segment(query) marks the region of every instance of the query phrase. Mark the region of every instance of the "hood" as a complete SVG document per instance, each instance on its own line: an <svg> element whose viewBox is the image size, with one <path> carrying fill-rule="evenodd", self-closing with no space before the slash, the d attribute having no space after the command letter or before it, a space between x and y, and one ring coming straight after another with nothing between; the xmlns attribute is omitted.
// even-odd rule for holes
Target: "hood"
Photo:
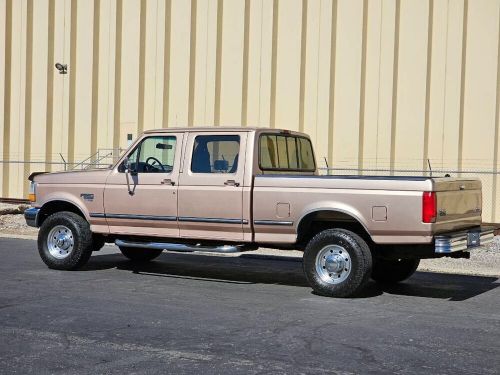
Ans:
<svg viewBox="0 0 500 375"><path fill-rule="evenodd" d="M111 171L111 169L90 169L88 170L78 170L55 172L34 172L29 177L29 181L34 181L41 184L48 183L52 184L56 183L75 184L105 184L107 177Z"/></svg>

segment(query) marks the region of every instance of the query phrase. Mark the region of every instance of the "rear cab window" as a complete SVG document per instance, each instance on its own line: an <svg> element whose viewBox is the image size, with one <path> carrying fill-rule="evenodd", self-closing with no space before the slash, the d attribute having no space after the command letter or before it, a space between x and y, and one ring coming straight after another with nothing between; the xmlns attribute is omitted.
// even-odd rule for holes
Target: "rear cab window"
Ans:
<svg viewBox="0 0 500 375"><path fill-rule="evenodd" d="M296 135L264 133L260 135L259 144L259 166L262 171L291 172L314 172L316 167L313 150L311 142L308 138Z"/></svg>

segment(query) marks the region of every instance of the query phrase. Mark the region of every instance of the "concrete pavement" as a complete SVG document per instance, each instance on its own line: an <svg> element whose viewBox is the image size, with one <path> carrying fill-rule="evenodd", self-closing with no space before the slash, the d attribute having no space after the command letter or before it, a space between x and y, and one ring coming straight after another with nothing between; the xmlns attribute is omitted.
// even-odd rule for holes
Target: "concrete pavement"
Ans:
<svg viewBox="0 0 500 375"><path fill-rule="evenodd" d="M165 253L148 265L134 266L113 247L107 247L94 255L85 270L70 272L48 270L39 258L34 240L0 238L0 373L74 374L99 373L190 373L218 374L259 373L400 373L499 374L500 363L500 282L497 278L418 272L406 282L396 287L383 288L372 282L362 297L351 299L332 299L314 295L306 284L299 259L265 258L244 254L239 257L223 257L194 254Z"/></svg>

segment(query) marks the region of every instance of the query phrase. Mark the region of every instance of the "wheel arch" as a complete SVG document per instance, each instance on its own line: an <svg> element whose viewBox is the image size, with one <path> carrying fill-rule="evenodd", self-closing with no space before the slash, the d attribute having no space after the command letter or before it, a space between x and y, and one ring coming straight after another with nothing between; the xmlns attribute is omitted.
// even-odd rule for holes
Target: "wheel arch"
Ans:
<svg viewBox="0 0 500 375"><path fill-rule="evenodd" d="M42 225L45 220L51 215L58 212L65 211L73 212L88 221L88 218L83 209L77 204L69 200L61 199L56 199L45 202L41 207L37 217L37 222L36 224L38 227Z"/></svg>
<svg viewBox="0 0 500 375"><path fill-rule="evenodd" d="M303 214L298 221L297 228L297 243L303 245L304 245L316 234L325 229L334 228L340 228L349 230L361 236L366 241L372 242L371 236L366 224L363 220L360 219L360 216L347 209L335 207L318 207L310 210Z"/></svg>

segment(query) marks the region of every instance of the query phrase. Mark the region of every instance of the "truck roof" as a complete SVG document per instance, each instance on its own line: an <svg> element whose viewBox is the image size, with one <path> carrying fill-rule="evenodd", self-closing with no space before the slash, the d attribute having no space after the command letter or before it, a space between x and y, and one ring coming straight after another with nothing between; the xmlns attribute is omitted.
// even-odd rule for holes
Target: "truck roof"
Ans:
<svg viewBox="0 0 500 375"><path fill-rule="evenodd" d="M205 127L173 127L156 129L152 129L144 131L144 134L156 133L183 132L242 132L240 131L253 132L251 131L259 132L286 133L298 135L307 136L306 134L294 131L284 129L264 127L252 127L244 126L246 127L228 126L210 126Z"/></svg>

